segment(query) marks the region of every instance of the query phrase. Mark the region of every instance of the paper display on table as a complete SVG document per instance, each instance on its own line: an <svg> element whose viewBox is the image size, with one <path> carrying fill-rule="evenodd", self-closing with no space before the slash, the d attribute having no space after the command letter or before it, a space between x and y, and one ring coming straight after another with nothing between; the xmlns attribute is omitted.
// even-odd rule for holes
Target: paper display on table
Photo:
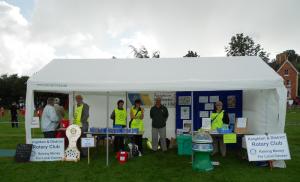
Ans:
<svg viewBox="0 0 300 182"><path fill-rule="evenodd" d="M208 118L209 116L209 111L199 111L199 117L202 118Z"/></svg>
<svg viewBox="0 0 300 182"><path fill-rule="evenodd" d="M219 101L219 96L210 96L209 102L215 102Z"/></svg>
<svg viewBox="0 0 300 182"><path fill-rule="evenodd" d="M178 105L191 105L191 96L179 96L178 99Z"/></svg>
<svg viewBox="0 0 300 182"><path fill-rule="evenodd" d="M237 118L237 126L236 124L237 128L246 128L247 122L247 118Z"/></svg>
<svg viewBox="0 0 300 182"><path fill-rule="evenodd" d="M214 110L214 104L212 103L206 103L204 107L206 111L207 110Z"/></svg>
<svg viewBox="0 0 300 182"><path fill-rule="evenodd" d="M232 134L224 134L223 136L223 140L224 144L231 143L236 143L237 142L237 138L235 133L230 133Z"/></svg>
<svg viewBox="0 0 300 182"><path fill-rule="evenodd" d="M183 128L184 132L191 132L192 130L192 121L190 120L183 120Z"/></svg>
<svg viewBox="0 0 300 182"><path fill-rule="evenodd" d="M181 107L181 119L190 119L190 108L188 107Z"/></svg>
<svg viewBox="0 0 300 182"><path fill-rule="evenodd" d="M209 118L202 118L202 129L209 130L211 129L211 119Z"/></svg>
<svg viewBox="0 0 300 182"><path fill-rule="evenodd" d="M199 103L208 103L208 96L199 96Z"/></svg>

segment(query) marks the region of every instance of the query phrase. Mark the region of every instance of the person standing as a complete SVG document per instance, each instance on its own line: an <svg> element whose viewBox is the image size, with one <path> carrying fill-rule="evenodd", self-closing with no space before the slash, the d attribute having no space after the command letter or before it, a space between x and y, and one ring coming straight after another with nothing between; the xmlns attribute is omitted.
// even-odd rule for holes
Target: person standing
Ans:
<svg viewBox="0 0 300 182"><path fill-rule="evenodd" d="M54 107L58 116L58 122L60 123L63 118L64 118L65 112L63 107L61 106L60 105L60 99L59 98L55 98L55 100Z"/></svg>
<svg viewBox="0 0 300 182"><path fill-rule="evenodd" d="M126 127L126 123L127 115L126 110L122 107L124 106L124 102L123 100L119 100L117 103L117 108L115 108L110 117L113 121L113 127L116 128L124 128ZM120 136L115 136L114 141L114 150L115 152L119 152L120 150L124 151L124 137Z"/></svg>
<svg viewBox="0 0 300 182"><path fill-rule="evenodd" d="M138 145L138 149L142 155L143 153L143 145L142 140L144 129L144 125L143 121L144 115L144 110L145 109L141 108L141 101L140 99L136 99L135 102L134 106L131 108L130 115L131 120L130 124L130 128L135 128L139 130L139 135L134 135L133 139L134 143Z"/></svg>
<svg viewBox="0 0 300 182"><path fill-rule="evenodd" d="M74 116L74 120L73 124L78 125L81 129L81 133L82 131L81 137L86 137L86 133L85 135L84 132L87 132L89 127L88 119L89 117L89 106L85 103L83 102L83 98L81 95L77 95L75 98L77 103L75 109ZM88 153L88 152L87 148L84 148L78 147L81 148L81 153L83 157L86 157ZM80 146L80 140L81 140L80 138L77 142L77 146Z"/></svg>
<svg viewBox="0 0 300 182"><path fill-rule="evenodd" d="M215 111L213 112L212 113L210 117L212 122L211 130L216 130L223 127L223 124L229 124L229 118L228 113L223 110L223 103L220 101L219 101L215 103ZM222 137L214 137L213 142L213 151L212 155L216 154L218 151L218 144L220 149L221 154L223 157L226 156L226 144L224 144L223 139Z"/></svg>
<svg viewBox="0 0 300 182"><path fill-rule="evenodd" d="M13 102L10 108L11 118L11 123L13 129L15 127L18 128L18 107L16 103L17 102Z"/></svg>
<svg viewBox="0 0 300 182"><path fill-rule="evenodd" d="M155 105L151 108L150 112L150 116L152 120L152 149L153 151L157 151L158 147L158 135L159 135L161 146L163 151L167 151L166 138L166 122L169 115L168 110L165 106L161 104L161 98L159 97L157 97L155 103Z"/></svg>
<svg viewBox="0 0 300 182"><path fill-rule="evenodd" d="M48 98L47 100L47 104L44 109L42 114L41 125L42 131L44 135L45 138L55 138L56 130L56 129L58 125L58 117L54 107L54 98Z"/></svg>

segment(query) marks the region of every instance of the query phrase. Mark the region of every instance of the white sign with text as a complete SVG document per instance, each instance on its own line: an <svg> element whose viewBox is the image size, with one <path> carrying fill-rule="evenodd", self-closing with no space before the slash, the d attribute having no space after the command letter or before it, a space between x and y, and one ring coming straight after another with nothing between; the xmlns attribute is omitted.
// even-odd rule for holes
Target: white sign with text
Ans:
<svg viewBox="0 0 300 182"><path fill-rule="evenodd" d="M246 135L245 137L248 156L249 161L260 161L279 160L289 160L291 159L289 150L288 145L286 134L271 134L267 135Z"/></svg>
<svg viewBox="0 0 300 182"><path fill-rule="evenodd" d="M91 137L87 138L81 138L81 147L85 148L94 147L95 147L95 141L94 137Z"/></svg>
<svg viewBox="0 0 300 182"><path fill-rule="evenodd" d="M63 160L64 156L64 138L41 138L37 139L32 139L32 149L30 161L59 161Z"/></svg>

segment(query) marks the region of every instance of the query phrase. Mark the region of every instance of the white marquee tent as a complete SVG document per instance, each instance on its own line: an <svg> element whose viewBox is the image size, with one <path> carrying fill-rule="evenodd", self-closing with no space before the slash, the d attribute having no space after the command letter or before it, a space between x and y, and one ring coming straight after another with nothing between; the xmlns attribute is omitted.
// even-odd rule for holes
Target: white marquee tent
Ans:
<svg viewBox="0 0 300 182"><path fill-rule="evenodd" d="M26 108L26 142L31 144L31 123L34 112L34 92L53 92L69 94L69 115L72 120L74 100L74 95L78 93L82 94L91 108L90 113L91 126L101 126L106 127L109 120L109 115L118 99L126 97L126 92L149 92L164 91L168 92L183 91L238 90L243 90L243 115L249 119L248 127L250 132L255 134L270 133L284 133L286 105L286 89L283 83L283 79L264 62L259 57L216 57L206 58L202 58L171 58L149 59L55 59L38 72L31 76L27 83ZM175 109L171 108L170 116L168 120L168 129L167 133L169 137L175 135ZM149 136L151 128L150 119L146 116L145 120L146 136Z"/></svg>

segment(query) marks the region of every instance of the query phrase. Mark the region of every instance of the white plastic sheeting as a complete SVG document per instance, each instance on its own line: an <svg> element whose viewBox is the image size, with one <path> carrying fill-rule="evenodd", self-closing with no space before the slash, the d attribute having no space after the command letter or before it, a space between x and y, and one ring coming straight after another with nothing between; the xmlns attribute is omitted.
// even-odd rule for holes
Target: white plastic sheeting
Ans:
<svg viewBox="0 0 300 182"><path fill-rule="evenodd" d="M102 60L92 59L75 59L68 60L66 59L54 60L32 76L27 83L26 108L26 142L31 144L31 130L30 125L33 114L33 92L38 91L61 92L68 93L73 96L74 92L82 92L88 95L86 99L92 107L90 112L95 114L91 114L91 118L92 122L99 123L107 119L105 112L107 103L105 97L96 96L92 93L124 93L127 91L198 91L221 90L244 90L244 115L249 118L250 131L254 133L283 133L284 127L286 106L286 90L283 83L283 79L264 62L259 57L216 57L214 58L172 58L150 59L108 59ZM109 106L111 110L115 107L114 103L119 95L112 97L112 101ZM169 118L168 122L174 122L175 127L175 115L173 121ZM148 122L146 118L145 125L148 131ZM175 128L170 128L170 131L175 131Z"/></svg>

